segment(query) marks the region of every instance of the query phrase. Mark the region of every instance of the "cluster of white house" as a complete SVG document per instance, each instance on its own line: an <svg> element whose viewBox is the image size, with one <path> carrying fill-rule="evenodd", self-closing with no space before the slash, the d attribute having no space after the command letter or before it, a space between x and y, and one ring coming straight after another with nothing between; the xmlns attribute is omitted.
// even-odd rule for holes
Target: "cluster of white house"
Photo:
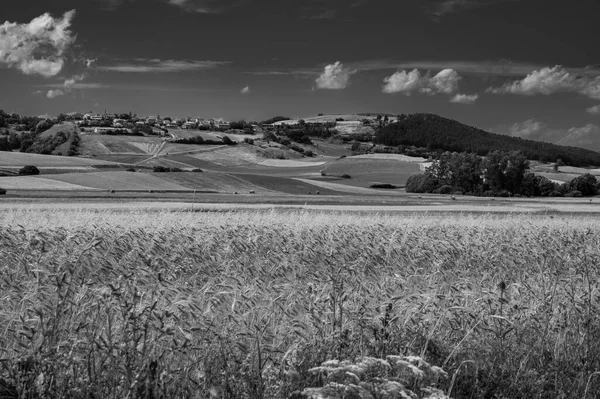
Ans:
<svg viewBox="0 0 600 399"><path fill-rule="evenodd" d="M76 121L77 124L89 123L92 124L99 124L106 121L111 122L113 128L123 128L130 124L134 124L138 126L152 126L170 128L195 129L202 127L227 129L231 127L228 121L213 119L193 118L181 119L163 118L151 116L141 118L137 117L130 121L118 117L114 114L88 114L82 115L82 119Z"/></svg>

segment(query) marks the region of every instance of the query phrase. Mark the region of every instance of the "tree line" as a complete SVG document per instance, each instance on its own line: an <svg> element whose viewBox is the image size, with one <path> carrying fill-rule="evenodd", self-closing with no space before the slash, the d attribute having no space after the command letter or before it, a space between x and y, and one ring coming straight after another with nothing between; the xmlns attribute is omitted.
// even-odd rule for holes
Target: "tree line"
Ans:
<svg viewBox="0 0 600 399"><path fill-rule="evenodd" d="M585 174L565 183L561 184L552 181L545 177L529 172L529 162L524 154L518 151L503 152L495 150L484 157L471 153L454 153L446 152L439 156L423 174L410 176L406 185L406 191L414 193L463 194L478 196L498 196L502 197L519 196L533 197L538 196L549 196L553 197L570 196L574 197L595 195L600 188L597 178L590 174Z"/></svg>

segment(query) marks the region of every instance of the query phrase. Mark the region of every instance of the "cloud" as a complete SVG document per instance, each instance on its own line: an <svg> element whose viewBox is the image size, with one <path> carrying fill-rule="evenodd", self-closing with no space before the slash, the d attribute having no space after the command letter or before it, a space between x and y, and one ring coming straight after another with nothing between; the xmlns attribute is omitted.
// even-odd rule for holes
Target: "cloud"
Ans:
<svg viewBox="0 0 600 399"><path fill-rule="evenodd" d="M530 119L523 122L515 123L506 130L505 128L493 129L498 133L531 140L542 141L567 146L579 147L589 149L596 151L600 151L600 127L593 124L588 124L582 127L573 127L566 130L549 127L545 124L535 119Z"/></svg>
<svg viewBox="0 0 600 399"><path fill-rule="evenodd" d="M249 87L250 86L247 86L242 89L241 89L240 93L243 94L249 94L251 91Z"/></svg>
<svg viewBox="0 0 600 399"><path fill-rule="evenodd" d="M580 128L574 127L569 129L564 137L558 141L558 144L585 148L597 151L600 150L600 126L592 124L588 124Z"/></svg>
<svg viewBox="0 0 600 399"><path fill-rule="evenodd" d="M96 64L97 59L93 59L87 58L82 61L86 64L87 69L92 67L95 62Z"/></svg>
<svg viewBox="0 0 600 399"><path fill-rule="evenodd" d="M169 4L179 7L185 11L190 12L216 14L225 12L242 4L249 0L165 0Z"/></svg>
<svg viewBox="0 0 600 399"><path fill-rule="evenodd" d="M464 9L472 9L485 7L500 3L515 1L519 0L442 0L436 2L435 6L433 7L432 14L439 17L449 14L458 12Z"/></svg>
<svg viewBox="0 0 600 399"><path fill-rule="evenodd" d="M451 94L458 90L458 82L461 78L455 70L451 69L444 69L436 75L429 80L427 89L432 90L437 93Z"/></svg>
<svg viewBox="0 0 600 399"><path fill-rule="evenodd" d="M452 97L450 101L451 103L468 104L473 104L478 100L479 96L478 94L471 94L473 95L463 94L458 93L453 97Z"/></svg>
<svg viewBox="0 0 600 399"><path fill-rule="evenodd" d="M190 71L210 69L230 64L230 62L210 61L198 61L176 60L146 59L136 59L135 62L127 63L122 63L110 66L99 66L95 68L99 70L126 73L170 73Z"/></svg>
<svg viewBox="0 0 600 399"><path fill-rule="evenodd" d="M323 73L316 79L317 89L325 89L338 90L345 89L349 84L350 76L354 72L349 69L345 67L341 62L338 61L333 64L325 66Z"/></svg>
<svg viewBox="0 0 600 399"><path fill-rule="evenodd" d="M445 69L430 78L429 74L422 75L417 68L409 72L405 71L399 71L388 77L384 78L384 86L382 91L389 94L396 93L402 93L409 95L416 91L426 94L432 95L439 94L452 94L458 90L458 82L462 79L454 69Z"/></svg>
<svg viewBox="0 0 600 399"><path fill-rule="evenodd" d="M401 92L410 95L414 91L420 89L423 84L421 74L417 69L414 69L409 72L403 71L398 71L392 75L384 79L385 85L383 89L383 92L388 94Z"/></svg>
<svg viewBox="0 0 600 399"><path fill-rule="evenodd" d="M99 89L111 87L106 85L98 83L82 83L83 80L85 80L86 76L84 73L79 75L75 75L65 80L61 83L56 83L43 85L42 87L51 88L47 93L47 97L51 99L64 95L73 91L77 89L81 90L86 89Z"/></svg>
<svg viewBox="0 0 600 399"><path fill-rule="evenodd" d="M600 114L600 104L598 105L597 105L587 108L586 111L587 112L591 114L595 114L596 115Z"/></svg>
<svg viewBox="0 0 600 399"><path fill-rule="evenodd" d="M64 54L75 41L75 37L69 29L76 10L72 10L65 13L62 18L54 18L48 12L24 24L6 22L0 26L0 64L4 64L11 68L16 68L26 75L40 75L46 77L56 76L62 70L65 63Z"/></svg>
<svg viewBox="0 0 600 399"><path fill-rule="evenodd" d="M46 95L48 99L53 99L60 96L62 96L66 93L63 90L59 89L52 89L48 91Z"/></svg>
<svg viewBox="0 0 600 399"><path fill-rule="evenodd" d="M509 136L520 137L526 139L540 140L542 135L547 131L546 126L540 122L534 119L530 119L523 122L518 122L512 125L509 129Z"/></svg>
<svg viewBox="0 0 600 399"><path fill-rule="evenodd" d="M600 99L600 75L596 76L584 75L570 71L558 65L551 68L547 67L531 72L524 79L510 82L498 88L488 88L487 91L496 94L514 94L530 96L537 95L549 95L560 92L575 93L581 94L593 99Z"/></svg>

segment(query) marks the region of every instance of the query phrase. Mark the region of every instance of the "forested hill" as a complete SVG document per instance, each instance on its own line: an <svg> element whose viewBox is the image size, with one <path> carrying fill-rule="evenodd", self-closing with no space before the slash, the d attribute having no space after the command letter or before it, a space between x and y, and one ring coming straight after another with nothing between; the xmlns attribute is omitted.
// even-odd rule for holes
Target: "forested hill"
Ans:
<svg viewBox="0 0 600 399"><path fill-rule="evenodd" d="M492 151L506 151L520 150L528 159L546 162L554 162L558 159L571 166L600 166L600 153L582 148L563 146L492 133L466 125L456 121L431 114L413 114L411 115L401 115L399 121L385 126L376 133L376 142L387 146L410 145L420 147L425 147L432 150L440 150L456 152L467 152L485 155Z"/></svg>

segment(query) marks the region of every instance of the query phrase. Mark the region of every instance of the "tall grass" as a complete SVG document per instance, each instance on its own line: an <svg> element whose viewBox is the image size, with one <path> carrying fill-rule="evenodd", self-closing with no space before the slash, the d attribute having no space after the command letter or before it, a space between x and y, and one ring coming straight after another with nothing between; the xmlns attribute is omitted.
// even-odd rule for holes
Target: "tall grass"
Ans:
<svg viewBox="0 0 600 399"><path fill-rule="evenodd" d="M594 398L600 391L600 229L596 218L521 215L491 216L366 215L307 212L234 212L230 213L45 211L17 209L0 213L0 390L23 397L152 397L285 398L327 383L319 372L334 359L353 362L413 355L448 372L448 379L435 380L435 387L455 398L503 397ZM418 398L429 395L407 380L398 381L412 385Z"/></svg>

